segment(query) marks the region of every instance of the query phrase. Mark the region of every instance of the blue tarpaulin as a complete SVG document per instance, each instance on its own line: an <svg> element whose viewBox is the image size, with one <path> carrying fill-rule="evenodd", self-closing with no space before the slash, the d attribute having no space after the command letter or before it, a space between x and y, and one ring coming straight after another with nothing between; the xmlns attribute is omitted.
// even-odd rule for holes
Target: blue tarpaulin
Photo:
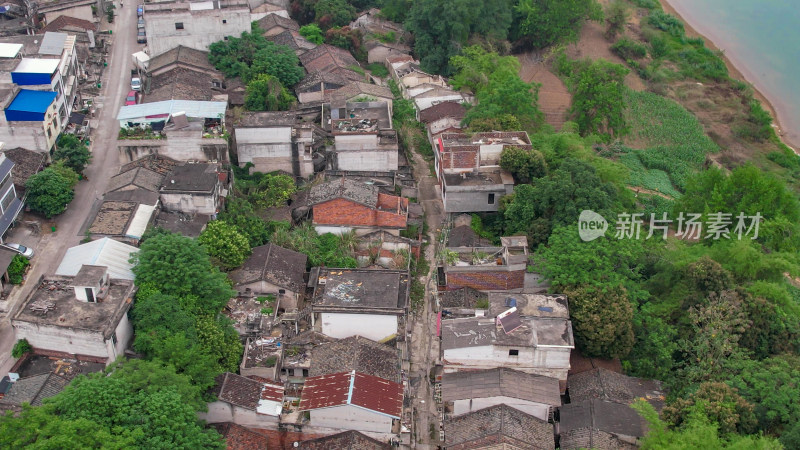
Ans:
<svg viewBox="0 0 800 450"><path fill-rule="evenodd" d="M44 121L46 111L53 102L57 95L57 92L47 91L21 90L5 111L6 121Z"/></svg>

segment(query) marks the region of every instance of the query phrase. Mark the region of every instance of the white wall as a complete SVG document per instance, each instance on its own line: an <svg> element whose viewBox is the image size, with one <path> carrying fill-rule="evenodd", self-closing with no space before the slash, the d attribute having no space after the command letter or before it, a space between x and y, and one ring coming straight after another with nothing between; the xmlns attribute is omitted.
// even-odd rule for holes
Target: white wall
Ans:
<svg viewBox="0 0 800 450"><path fill-rule="evenodd" d="M398 326L397 316L393 315L363 314L320 313L321 329L323 334L339 339L359 335L375 341L380 341L397 333Z"/></svg>
<svg viewBox="0 0 800 450"><path fill-rule="evenodd" d="M46 325L39 325L26 322L13 321L13 325L15 329L16 339L26 339L35 348L105 358L113 358L101 332L90 332L83 330L76 330L63 327L57 327Z"/></svg>
<svg viewBox="0 0 800 450"><path fill-rule="evenodd" d="M150 55L155 56L165 52L177 46L182 45L205 51L212 43L223 40L225 36L240 36L243 31L250 31L251 25L251 20L249 8L225 8L221 9L191 12L187 11L173 12L151 12L145 11L145 27ZM179 22L183 24L184 29L177 30L175 24Z"/></svg>
<svg viewBox="0 0 800 450"><path fill-rule="evenodd" d="M310 411L310 424L315 427L321 427L345 430L352 430L383 433L390 433L392 426L392 418L366 409L351 405L344 405L335 407L319 409Z"/></svg>
<svg viewBox="0 0 800 450"><path fill-rule="evenodd" d="M505 404L519 410L534 416L544 421L548 421L550 406L544 404L532 402L504 396L482 398L468 399L454 401L454 410L452 415L455 416L464 414L500 404Z"/></svg>
<svg viewBox="0 0 800 450"><path fill-rule="evenodd" d="M117 343L115 349L117 356L123 355L125 350L128 346L133 335L133 328L128 318L127 314L125 314L120 321L115 331L117 338Z"/></svg>
<svg viewBox="0 0 800 450"><path fill-rule="evenodd" d="M337 166L339 170L364 171L375 171L384 172L398 169L398 151L395 149L380 151L382 150L374 150L354 151L337 151Z"/></svg>
<svg viewBox="0 0 800 450"><path fill-rule="evenodd" d="M569 360L570 348L542 348L522 347L482 346L444 350L443 356L449 366L445 367L445 372L454 372L460 369L488 369L500 367L505 367L529 373L551 377L566 381L567 373L570 367ZM509 349L519 349L519 356L508 356Z"/></svg>
<svg viewBox="0 0 800 450"><path fill-rule="evenodd" d="M462 102L465 100L461 94L454 94L452 95L445 95L433 97L415 98L414 101L415 104L420 111L427 109L436 104L447 101L453 101Z"/></svg>
<svg viewBox="0 0 800 450"><path fill-rule="evenodd" d="M264 414L259 414L254 410L247 409L218 400L208 404L208 412L198 412L198 418L209 423L232 422L243 426L262 427L278 423L278 417Z"/></svg>
<svg viewBox="0 0 800 450"><path fill-rule="evenodd" d="M201 214L215 214L217 209L215 196L207 195L175 193L161 192L160 198L163 209L170 211L178 211L190 214L196 213Z"/></svg>

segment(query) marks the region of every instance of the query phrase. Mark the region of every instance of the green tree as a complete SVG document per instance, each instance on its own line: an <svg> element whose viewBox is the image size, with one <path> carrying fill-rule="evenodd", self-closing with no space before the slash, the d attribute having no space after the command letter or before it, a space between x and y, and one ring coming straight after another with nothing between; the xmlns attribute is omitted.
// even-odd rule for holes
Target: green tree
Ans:
<svg viewBox="0 0 800 450"><path fill-rule="evenodd" d="M463 122L468 125L475 119L481 119L494 118L505 115L515 116L524 127L538 127L542 122L544 116L538 108L538 92L541 85L534 83L525 83L516 72L498 71L490 75L488 85L477 93L476 97L478 104L468 110Z"/></svg>
<svg viewBox="0 0 800 450"><path fill-rule="evenodd" d="M249 244L251 248L262 245L268 242L271 233L266 222L256 215L251 203L244 198L236 197L231 197L226 201L225 210L218 215L218 219L234 226L243 234L247 237Z"/></svg>
<svg viewBox="0 0 800 450"><path fill-rule="evenodd" d="M518 131L523 128L519 119L512 115L508 114L501 114L496 117L489 117L473 118L469 123L468 132L474 132L508 131Z"/></svg>
<svg viewBox="0 0 800 450"><path fill-rule="evenodd" d="M565 43L577 41L584 21L589 20L600 21L603 17L603 10L595 0L520 0L516 7L516 12L520 18L517 38L526 39L534 48L543 48L556 43Z"/></svg>
<svg viewBox="0 0 800 450"><path fill-rule="evenodd" d="M235 293L231 288L226 276L212 265L204 248L200 243L190 238L174 234L165 234L150 238L140 247L140 251L132 258L135 265L133 269L138 286L147 283L157 287L162 293L183 298L189 311L197 310L213 313L218 313Z"/></svg>
<svg viewBox="0 0 800 450"><path fill-rule="evenodd" d="M608 40L613 41L617 35L624 32L624 28L628 21L630 12L626 4L621 0L615 0L607 6L606 15L606 20L607 28L605 34L605 36Z"/></svg>
<svg viewBox="0 0 800 450"><path fill-rule="evenodd" d="M280 82L276 77L265 74L260 74L246 85L245 107L251 111L267 111L288 110L294 105L295 99L291 94Z"/></svg>
<svg viewBox="0 0 800 450"><path fill-rule="evenodd" d="M11 353L13 358L21 358L25 354L33 351L33 348L27 340L28 339L19 339L15 344L12 349Z"/></svg>
<svg viewBox="0 0 800 450"><path fill-rule="evenodd" d="M244 83L248 84L263 74L275 76L284 86L294 86L304 75L303 69L299 65L299 60L294 52L290 47L273 43L261 35L262 31L254 24L251 32L243 32L241 37L230 37L226 40L215 42L209 46L209 62L228 77L240 77Z"/></svg>
<svg viewBox="0 0 800 450"><path fill-rule="evenodd" d="M50 166L42 171L31 176L26 182L27 204L32 210L42 214L48 219L65 211L67 206L74 199L74 193L72 181L67 178L54 167Z"/></svg>
<svg viewBox="0 0 800 450"><path fill-rule="evenodd" d="M300 27L299 32L306 39L311 42L318 45L323 43L324 39L323 33L317 24L311 24Z"/></svg>
<svg viewBox="0 0 800 450"><path fill-rule="evenodd" d="M0 447L8 449L76 449L99 448L111 450L132 448L137 442L132 436L119 434L88 419L66 419L50 412L48 408L23 405L21 413L16 418L10 410L4 415L0 415Z"/></svg>
<svg viewBox="0 0 800 450"><path fill-rule="evenodd" d="M624 99L624 79L629 71L621 65L600 59L592 62L573 76L570 83L573 96L573 101L570 111L579 127L581 134L599 134L609 139L626 134L629 130L624 117L625 104Z"/></svg>
<svg viewBox="0 0 800 450"><path fill-rule="evenodd" d="M251 202L259 208L268 208L284 206L296 189L295 181L290 176L283 174L267 174L258 180L256 186L248 192L248 197Z"/></svg>
<svg viewBox="0 0 800 450"><path fill-rule="evenodd" d="M314 8L315 14L315 21L319 24L320 28L326 30L332 27L342 27L348 25L356 16L356 9L344 0L318 0Z"/></svg>
<svg viewBox="0 0 800 450"><path fill-rule="evenodd" d="M136 331L135 338L133 345L134 349L149 356L153 355L163 340L175 333L184 333L191 337L196 338L194 327L194 317L181 306L179 299L173 296L156 293L152 295L142 295L143 290L139 290L131 314L131 318Z"/></svg>
<svg viewBox="0 0 800 450"><path fill-rule="evenodd" d="M53 154L54 161L63 161L64 165L78 173L82 173L85 168L89 163L92 156L85 144L72 134L65 134L60 137L57 142L56 149Z"/></svg>
<svg viewBox="0 0 800 450"><path fill-rule="evenodd" d="M605 287L589 286L583 286L565 291L570 301L570 313L574 326L574 333L576 344L583 354L594 357L611 358L625 357L631 350L634 343L634 337L632 324L633 308L624 287L618 285Z"/></svg>
<svg viewBox="0 0 800 450"><path fill-rule="evenodd" d="M276 44L269 42L266 47L258 50L254 56L253 61L248 70L242 78L245 83L249 83L264 74L270 75L278 79L283 86L288 87L293 86L303 78L304 74L303 70L299 65L299 60L294 52L288 46Z"/></svg>
<svg viewBox="0 0 800 450"><path fill-rule="evenodd" d="M547 167L545 159L541 152L534 150L525 149L518 147L507 147L501 152L500 163L501 168L510 172L519 183L528 183L535 179L542 177L546 174Z"/></svg>
<svg viewBox="0 0 800 450"><path fill-rule="evenodd" d="M464 48L460 54L453 56L450 60L450 65L456 73L449 81L453 87L460 90L465 88L472 93L476 93L487 87L489 83L489 77L494 73L499 71L513 73L518 73L521 65L515 56L501 56L497 53L487 51L482 47L474 45Z"/></svg>
<svg viewBox="0 0 800 450"><path fill-rule="evenodd" d="M229 270L240 266L250 254L250 248L248 240L237 228L223 221L218 220L208 223L206 228L197 239L205 248L211 258L221 267Z"/></svg>
<svg viewBox="0 0 800 450"><path fill-rule="evenodd" d="M707 382L701 383L696 392L684 398L679 398L664 408L663 413L665 420L673 426L680 426L692 414L698 411L707 417L710 421L716 425L720 433L724 435L731 433L749 434L755 431L757 423L754 413L754 407L737 393L737 390L724 383L718 382Z"/></svg>
<svg viewBox="0 0 800 450"><path fill-rule="evenodd" d="M243 347L238 332L234 329L230 320L226 317L216 317L208 315L202 315L197 317L195 325L200 342L203 348L207 349L209 353L215 360L219 362L221 368L226 371L233 372L237 372L243 353Z"/></svg>

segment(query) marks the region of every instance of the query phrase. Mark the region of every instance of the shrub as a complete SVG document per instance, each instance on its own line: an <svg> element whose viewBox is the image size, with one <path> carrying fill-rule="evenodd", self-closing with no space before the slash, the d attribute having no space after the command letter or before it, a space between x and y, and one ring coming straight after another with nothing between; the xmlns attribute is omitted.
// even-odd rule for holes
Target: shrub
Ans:
<svg viewBox="0 0 800 450"><path fill-rule="evenodd" d="M782 167L791 169L796 168L800 165L800 156L794 153L791 149L787 148L783 148L782 151L777 151L769 153L767 156L768 159L774 162Z"/></svg>
<svg viewBox="0 0 800 450"><path fill-rule="evenodd" d="M659 34L654 36L650 41L650 49L651 57L655 59L660 58L667 56L668 52L668 48L666 39L661 35Z"/></svg>
<svg viewBox="0 0 800 450"><path fill-rule="evenodd" d="M623 37L616 42L611 48L613 51L625 60L632 59L637 59L644 58L647 53L647 48L642 44L634 41L627 37Z"/></svg>
<svg viewBox="0 0 800 450"><path fill-rule="evenodd" d="M21 284L23 280L23 275L27 266L30 264L29 260L21 255L15 255L9 265L7 270L9 275L10 283L17 285Z"/></svg>
<svg viewBox="0 0 800 450"><path fill-rule="evenodd" d="M265 362L265 366L268 367L273 367L276 365L277 361L277 357L273 355L266 358Z"/></svg>
<svg viewBox="0 0 800 450"><path fill-rule="evenodd" d="M383 78L388 77L389 73L385 66L379 63L371 63L366 68L370 71L372 75L379 78Z"/></svg>
<svg viewBox="0 0 800 450"><path fill-rule="evenodd" d="M684 24L676 17L659 10L655 10L650 13L648 17L648 23L654 27L666 32L677 38L681 38L685 36Z"/></svg>
<svg viewBox="0 0 800 450"><path fill-rule="evenodd" d="M12 350L12 356L15 358L20 358L25 354L30 352L34 349L26 339L19 339L15 344Z"/></svg>

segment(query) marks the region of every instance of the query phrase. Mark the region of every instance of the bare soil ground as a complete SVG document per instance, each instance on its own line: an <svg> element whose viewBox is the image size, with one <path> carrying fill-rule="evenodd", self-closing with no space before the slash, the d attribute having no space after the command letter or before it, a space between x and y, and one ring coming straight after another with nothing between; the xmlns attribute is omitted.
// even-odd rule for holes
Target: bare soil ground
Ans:
<svg viewBox="0 0 800 450"><path fill-rule="evenodd" d="M535 82L541 84L539 92L539 107L545 115L545 121L557 131L561 129L566 119L567 113L571 103L571 97L564 83L550 69L549 65L534 52L528 52L517 56L521 64L520 77L526 82Z"/></svg>

